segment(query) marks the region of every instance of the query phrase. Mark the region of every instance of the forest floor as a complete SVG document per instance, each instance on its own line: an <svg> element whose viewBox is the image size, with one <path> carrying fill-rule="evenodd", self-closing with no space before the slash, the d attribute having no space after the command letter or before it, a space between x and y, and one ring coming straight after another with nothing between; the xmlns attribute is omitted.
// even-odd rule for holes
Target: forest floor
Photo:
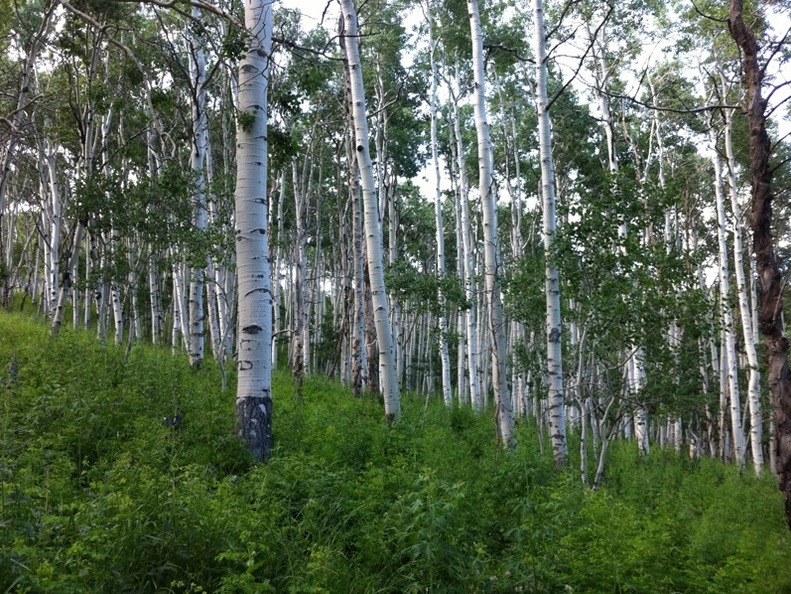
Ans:
<svg viewBox="0 0 791 594"><path fill-rule="evenodd" d="M101 345L91 334L64 328L56 340L51 339L46 325L22 315L2 313L0 317L0 592L96 593L113 592L337 593L478 592L791 593L791 534L784 524L783 499L772 476L757 478L714 460L696 460L657 448L641 458L634 443L615 443L610 451L603 488L594 493L580 483L577 458L569 469L557 470L531 422L518 424L516 451L504 452L495 443L492 417L406 394L403 423L388 427L378 397L355 398L339 383L315 376L306 379L302 401L296 400L290 375L282 371L273 378L275 452L267 465L255 464L234 436L234 380L224 392L218 367L209 360L200 371L190 370L185 356L172 356L168 350L135 344L131 350Z"/></svg>

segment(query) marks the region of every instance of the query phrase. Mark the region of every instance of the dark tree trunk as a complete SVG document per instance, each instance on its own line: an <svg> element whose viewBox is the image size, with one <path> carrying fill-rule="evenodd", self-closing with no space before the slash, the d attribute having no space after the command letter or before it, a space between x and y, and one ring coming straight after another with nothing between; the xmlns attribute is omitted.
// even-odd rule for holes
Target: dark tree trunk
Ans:
<svg viewBox="0 0 791 594"><path fill-rule="evenodd" d="M779 487L785 496L786 521L791 529L791 386L787 358L789 343L784 335L781 321L782 305L782 279L775 254L772 233L772 173L769 163L771 145L766 129L766 100L762 97L761 88L764 71L758 60L758 44L753 31L743 23L743 0L729 0L729 26L731 35L742 51L746 88L746 111L749 129L749 147L752 200L751 226L753 233L753 249L755 254L760 285L759 304L759 327L764 339L769 373L769 380L777 427L776 440Z"/></svg>

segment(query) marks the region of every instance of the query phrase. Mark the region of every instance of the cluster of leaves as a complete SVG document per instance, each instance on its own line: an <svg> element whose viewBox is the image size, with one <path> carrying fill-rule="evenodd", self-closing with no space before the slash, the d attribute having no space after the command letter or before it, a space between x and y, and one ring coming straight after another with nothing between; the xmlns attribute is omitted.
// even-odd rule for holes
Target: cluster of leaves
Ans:
<svg viewBox="0 0 791 594"><path fill-rule="evenodd" d="M425 410L422 399L406 397L403 424L387 426L376 398L353 399L348 391L321 377L307 380L299 403L287 375L275 377L277 449L269 465L256 467L233 436L233 394L219 392L219 379L209 365L192 372L183 358L164 356L161 350L136 346L127 358L123 350L103 349L89 336L64 329L57 342L50 341L45 327L6 313L0 319L0 360L5 361L0 401L0 587L8 591L106 592L111 591L231 592L558 592L773 592L791 589L787 570L791 539L783 523L782 501L771 481L743 477L715 461L691 461L657 449L644 459L628 444L614 448L605 487L592 494L570 473L558 472L530 426L519 426L520 448L505 453L494 442L489 419L465 409L445 409L438 400Z"/></svg>

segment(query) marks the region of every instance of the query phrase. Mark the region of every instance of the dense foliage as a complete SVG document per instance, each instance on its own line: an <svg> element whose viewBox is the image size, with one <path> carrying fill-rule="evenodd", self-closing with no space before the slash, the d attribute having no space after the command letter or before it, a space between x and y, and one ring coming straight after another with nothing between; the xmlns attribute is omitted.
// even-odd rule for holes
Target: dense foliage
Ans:
<svg viewBox="0 0 791 594"><path fill-rule="evenodd" d="M591 493L571 470L557 471L532 426L521 425L519 449L508 453L495 445L490 418L412 396L404 399L404 423L388 428L375 397L354 399L345 387L318 377L306 378L302 402L295 400L289 375L275 376L276 451L268 466L255 466L232 434L233 391L220 392L219 372L210 365L191 371L184 358L150 346L103 347L87 333L65 329L55 341L44 326L19 315L1 314L0 333L0 589L10 592L577 592L791 592L791 538L783 523L782 499L770 477L739 476L735 468L710 459L692 460L656 447L643 459L630 444L614 445L604 487Z"/></svg>

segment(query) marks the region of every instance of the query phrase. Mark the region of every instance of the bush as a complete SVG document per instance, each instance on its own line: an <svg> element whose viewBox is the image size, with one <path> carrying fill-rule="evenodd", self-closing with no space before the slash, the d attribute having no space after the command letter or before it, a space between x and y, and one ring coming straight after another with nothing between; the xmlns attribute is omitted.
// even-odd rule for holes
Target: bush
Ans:
<svg viewBox="0 0 791 594"><path fill-rule="evenodd" d="M595 494L581 486L576 471L558 471L530 426L518 427L519 447L506 453L495 442L491 417L425 400L408 394L403 398L403 423L388 427L378 397L355 399L339 384L319 377L306 378L302 400L295 399L289 375L274 377L276 450L268 465L255 465L233 434L233 389L222 393L219 374L209 364L198 372L164 350L135 345L130 355L112 346L102 348L90 336L64 328L57 340L51 340L45 327L18 316L1 315L0 330L0 587L9 592L395 592L791 592L791 540L783 522L782 500L771 477L754 479L712 460L694 461L657 449L640 458L633 444L613 444L605 485Z"/></svg>

